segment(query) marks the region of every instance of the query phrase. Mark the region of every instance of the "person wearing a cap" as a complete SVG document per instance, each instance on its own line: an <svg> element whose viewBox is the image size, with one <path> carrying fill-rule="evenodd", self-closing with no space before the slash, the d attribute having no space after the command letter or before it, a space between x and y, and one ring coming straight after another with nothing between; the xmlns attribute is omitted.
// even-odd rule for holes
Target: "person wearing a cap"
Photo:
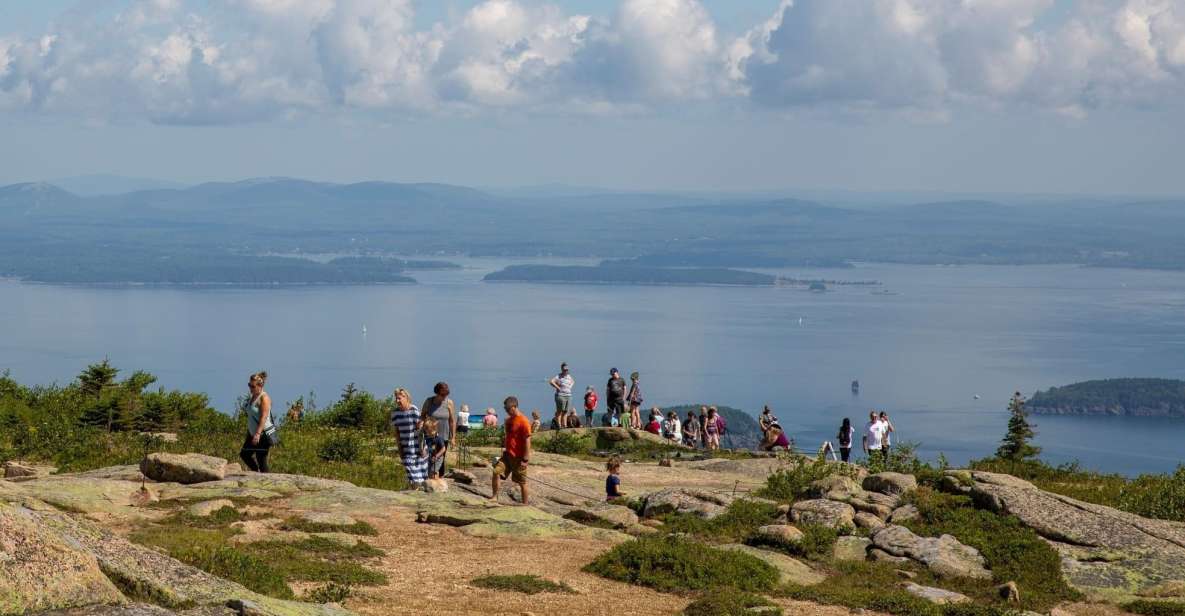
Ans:
<svg viewBox="0 0 1185 616"><path fill-rule="evenodd" d="M621 416L625 409L626 385L625 381L621 376L617 368L611 368L609 372L610 376L606 386L606 425L613 425L612 419L616 419L620 423Z"/></svg>
<svg viewBox="0 0 1185 616"><path fill-rule="evenodd" d="M572 393L575 381L569 370L567 363L563 362L560 367L560 373L548 380L548 382L554 389L555 406L557 415L562 414L566 422L567 415L573 411L571 404Z"/></svg>

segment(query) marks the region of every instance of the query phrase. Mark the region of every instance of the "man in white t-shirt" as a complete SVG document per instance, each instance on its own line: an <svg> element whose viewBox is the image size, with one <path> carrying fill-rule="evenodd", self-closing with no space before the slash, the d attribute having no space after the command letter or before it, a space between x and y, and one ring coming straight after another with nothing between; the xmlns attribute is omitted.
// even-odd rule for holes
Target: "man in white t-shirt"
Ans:
<svg viewBox="0 0 1185 616"><path fill-rule="evenodd" d="M869 421L865 428L865 433L863 437L863 449L871 462L883 455L883 443L887 428L887 424L881 422L875 411L871 411L869 417Z"/></svg>

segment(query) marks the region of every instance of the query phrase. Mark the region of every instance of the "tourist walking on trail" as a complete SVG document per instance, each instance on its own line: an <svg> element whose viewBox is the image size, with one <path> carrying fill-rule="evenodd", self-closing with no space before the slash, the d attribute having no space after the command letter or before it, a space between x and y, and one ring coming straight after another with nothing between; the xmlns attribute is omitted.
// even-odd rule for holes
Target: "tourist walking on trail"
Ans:
<svg viewBox="0 0 1185 616"><path fill-rule="evenodd" d="M865 433L863 437L863 448L870 462L874 462L882 458L883 452L883 441L885 433L885 427L879 420L878 413L874 410L870 412L868 424L865 427Z"/></svg>
<svg viewBox="0 0 1185 616"><path fill-rule="evenodd" d="M703 428L706 435L706 448L710 451L714 451L720 448L720 423L718 422L717 409L709 406Z"/></svg>
<svg viewBox="0 0 1185 616"><path fill-rule="evenodd" d="M640 377L639 373L635 371L630 376L631 382L627 398L630 415L630 422L629 427L637 430L643 428L640 413L640 408L644 400L642 394L640 387Z"/></svg>
<svg viewBox="0 0 1185 616"><path fill-rule="evenodd" d="M589 427L593 427L593 420L598 401L598 397L596 391L592 386L588 386L584 396L584 402L585 424Z"/></svg>
<svg viewBox="0 0 1185 616"><path fill-rule="evenodd" d="M607 410L606 425L614 425L613 419L617 419L617 424L620 424L621 417L625 410L626 384L624 380L616 368L610 368L610 376L606 385L606 397Z"/></svg>
<svg viewBox="0 0 1185 616"><path fill-rule="evenodd" d="M686 420L682 426L683 432L683 444L694 449L699 446L700 438L700 422L694 410L689 410Z"/></svg>
<svg viewBox="0 0 1185 616"><path fill-rule="evenodd" d="M855 430L849 418L844 418L837 434L837 440L842 461L846 463L850 461L850 455L854 438Z"/></svg>
<svg viewBox="0 0 1185 616"><path fill-rule="evenodd" d="M420 411L411 401L411 394L405 388L399 388L394 391L395 407L391 414L391 425L396 434L398 449L401 461L406 471L408 480L414 490L423 487L427 473L427 461L421 429L421 418Z"/></svg>
<svg viewBox="0 0 1185 616"><path fill-rule="evenodd" d="M575 384L574 378L569 371L568 364L565 362L561 364L559 374L551 378L548 382L554 389L555 406L557 415L563 414L564 415L572 411L571 399L573 388Z"/></svg>
<svg viewBox="0 0 1185 616"><path fill-rule="evenodd" d="M272 418L270 397L263 389L268 376L266 370L250 375L248 385L250 395L243 403L242 410L248 419L248 428L245 440L240 452L240 457L248 468L252 471L265 473L269 472L268 461L268 453L276 440L276 428Z"/></svg>
<svg viewBox="0 0 1185 616"><path fill-rule="evenodd" d="M445 473L445 461L447 457L447 452L452 449L457 428L457 420L453 401L449 397L450 389L447 383L439 382L433 387L434 395L425 400L421 409L421 414L424 419L431 417L436 420L438 425L437 432L444 444L445 452L440 458L440 476Z"/></svg>
<svg viewBox="0 0 1185 616"><path fill-rule="evenodd" d="M882 411L879 414L879 421L884 425L884 436L882 446L882 454L887 462L888 461L891 451L892 434L895 430L886 412Z"/></svg>
<svg viewBox="0 0 1185 616"><path fill-rule="evenodd" d="M497 501L500 481L509 478L521 487L521 504L528 505L527 469L531 452L531 430L530 423L517 407L519 403L516 397L510 396L504 400L504 408L508 416L505 426L505 433L502 453L493 471L491 499Z"/></svg>

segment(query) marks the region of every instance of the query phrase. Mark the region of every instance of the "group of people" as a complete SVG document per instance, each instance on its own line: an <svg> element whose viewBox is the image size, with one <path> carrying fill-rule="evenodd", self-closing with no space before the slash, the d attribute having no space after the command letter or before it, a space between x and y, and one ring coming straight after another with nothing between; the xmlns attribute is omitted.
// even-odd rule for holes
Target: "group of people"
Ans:
<svg viewBox="0 0 1185 616"><path fill-rule="evenodd" d="M400 458L412 487L420 489L428 480L445 476L447 453L469 429L470 414L468 406L455 407L448 384L440 381L433 387L433 394L419 407L413 404L411 394L404 388L396 388L390 424L395 434ZM682 421L674 410L664 414L656 407L652 408L647 422L643 425L640 415L642 399L638 372L632 372L628 389L617 368L612 368L606 387L606 409L603 426L623 426L623 416L628 409L627 426L651 432L673 442L710 451L719 449L721 438L727 431L726 421L715 406L701 406L698 414L692 409ZM506 419L502 454L495 463L492 479L493 498L497 497L500 480L510 479L520 486L524 505L528 500L527 473L531 449L530 435L542 427L538 410L530 421L519 408L518 398L511 396L502 401ZM265 371L251 374L248 381L249 396L244 399L241 410L247 417L247 434L239 456L251 471L268 473L268 453L280 439L271 411L272 403L264 388L268 376ZM581 422L572 408L571 398L575 382L567 364L562 363L558 374L547 381L554 390L556 414L551 427L558 429L580 426ZM862 448L870 460L888 460L894 428L885 412L871 411L862 440ZM767 405L759 417L763 450L793 449L793 444ZM837 434L838 448L843 461L848 463L855 436L855 429L846 417ZM608 463L607 498L620 497L618 472L621 462L615 458ZM592 425L598 402L597 392L589 386L584 397L585 425ZM493 428L498 426L497 412L491 406L482 418L482 427ZM829 440L823 450L835 454Z"/></svg>

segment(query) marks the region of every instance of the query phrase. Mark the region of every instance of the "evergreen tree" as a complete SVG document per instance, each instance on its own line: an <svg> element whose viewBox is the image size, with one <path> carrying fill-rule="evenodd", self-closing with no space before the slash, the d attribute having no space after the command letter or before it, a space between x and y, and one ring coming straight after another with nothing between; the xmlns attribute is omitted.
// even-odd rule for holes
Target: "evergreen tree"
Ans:
<svg viewBox="0 0 1185 616"><path fill-rule="evenodd" d="M115 385L115 379L120 370L110 365L109 360L105 358L102 362L89 365L78 377L78 381L83 394L98 399L102 393Z"/></svg>
<svg viewBox="0 0 1185 616"><path fill-rule="evenodd" d="M1041 450L1029 442L1035 435L1034 426L1029 422L1025 408L1025 398L1017 391L1009 402L1009 409L1010 415L1007 432L996 453L997 457L1004 460L1021 461L1037 456Z"/></svg>

